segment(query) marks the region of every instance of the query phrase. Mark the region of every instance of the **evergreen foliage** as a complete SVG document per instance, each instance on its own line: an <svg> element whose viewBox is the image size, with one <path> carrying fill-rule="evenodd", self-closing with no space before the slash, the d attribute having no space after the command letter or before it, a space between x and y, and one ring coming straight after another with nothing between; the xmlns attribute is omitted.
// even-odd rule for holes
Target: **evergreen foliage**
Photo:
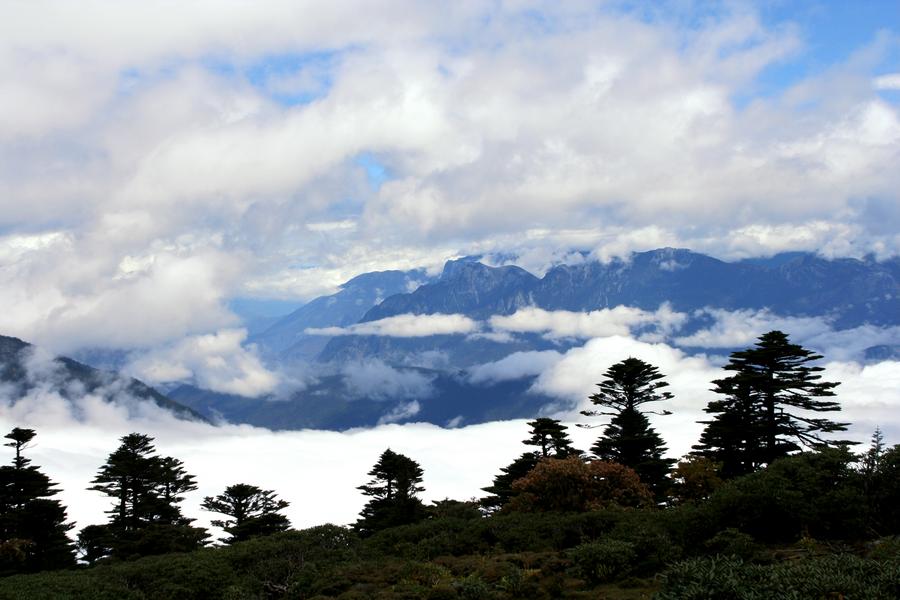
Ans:
<svg viewBox="0 0 900 600"><path fill-rule="evenodd" d="M523 478L531 472L540 460L536 452L526 452L517 458L509 465L500 469L500 473L494 477L492 485L481 489L490 495L481 499L481 505L490 512L498 510L507 504L515 495L513 484L516 480Z"/></svg>
<svg viewBox="0 0 900 600"><path fill-rule="evenodd" d="M663 458L666 448L662 439L651 425L648 418L639 408L644 404L672 399L672 394L661 389L668 386L657 367L636 358L630 357L611 366L604 374L605 379L599 385L600 391L589 397L593 404L600 406L601 410L581 411L586 416L608 415L613 417L591 450L598 458L627 466L635 470L645 484L652 490L658 502L663 500L668 483L667 475L675 460ZM669 411L661 411L661 415L669 415Z"/></svg>
<svg viewBox="0 0 900 600"><path fill-rule="evenodd" d="M101 492L114 499L114 505L106 512L111 516L107 524L85 529L79 537L79 545L86 560L93 561L105 556L130 557L167 552L192 550L202 545L206 535L205 530L189 525L193 520L183 516L178 505L186 493L196 490L195 477L187 473L179 459L157 456L152 437L143 434L133 433L120 438L121 444L100 468L89 489Z"/></svg>
<svg viewBox="0 0 900 600"><path fill-rule="evenodd" d="M581 454L580 450L574 448L565 427L559 420L543 417L526 423L531 427L530 438L523 440L523 444L539 447L541 458L565 458L572 455L577 456Z"/></svg>
<svg viewBox="0 0 900 600"><path fill-rule="evenodd" d="M15 454L12 464L0 467L0 576L18 572L29 572L70 567L75 563L72 544L66 534L74 526L66 522L66 509L59 501L53 498L58 492L48 477L33 466L23 452L36 434L34 430L16 427L4 438L11 440L5 446L14 448Z"/></svg>
<svg viewBox="0 0 900 600"><path fill-rule="evenodd" d="M731 477L749 473L805 447L836 446L843 442L823 439L823 434L846 430L846 424L812 416L810 412L829 412L841 410L838 402L820 399L834 396L837 383L820 381L822 367L807 365L823 357L789 341L785 333L775 330L761 336L755 347L733 353L725 369L735 374L713 382L715 392L722 395L723 399L710 402L705 411L716 416L710 421L705 421L706 427L694 452L722 464L722 476Z"/></svg>
<svg viewBox="0 0 900 600"><path fill-rule="evenodd" d="M582 451L574 448L567 432L567 427L557 420L548 418L539 418L526 423L531 427L528 440L523 440L523 444L539 448L539 450L524 453L507 466L500 469L500 473L494 477L492 485L481 489L490 494L479 502L489 512L498 510L507 504L515 494L513 483L529 474L541 459L551 458L560 459L572 456L577 457L583 455Z"/></svg>
<svg viewBox="0 0 900 600"><path fill-rule="evenodd" d="M229 544L256 537L284 531L290 527L290 523L286 516L278 512L290 506L288 502L277 498L277 494L271 490L264 490L256 486L240 483L227 487L223 493L213 497L206 496L201 506L206 510L223 514L231 519L213 520L212 525L222 528L230 536L222 540Z"/></svg>
<svg viewBox="0 0 900 600"><path fill-rule="evenodd" d="M387 528L416 522L425 518L426 514L425 506L416 495L425 489L421 486L423 471L417 462L388 448L382 453L374 467L367 474L373 478L368 483L358 487L364 495L372 497L363 509L355 526L357 531L365 535Z"/></svg>

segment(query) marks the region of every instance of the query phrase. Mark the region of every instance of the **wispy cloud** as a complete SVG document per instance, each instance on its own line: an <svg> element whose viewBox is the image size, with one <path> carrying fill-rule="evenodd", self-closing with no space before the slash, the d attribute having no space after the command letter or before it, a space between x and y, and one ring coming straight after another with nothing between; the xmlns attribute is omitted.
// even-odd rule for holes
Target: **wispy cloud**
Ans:
<svg viewBox="0 0 900 600"><path fill-rule="evenodd" d="M358 335L366 335L396 337L426 337L436 335L458 335L471 333L478 330L478 323L465 315L455 314L403 314L372 321L368 321L344 327L308 328L303 332L309 335L335 336Z"/></svg>

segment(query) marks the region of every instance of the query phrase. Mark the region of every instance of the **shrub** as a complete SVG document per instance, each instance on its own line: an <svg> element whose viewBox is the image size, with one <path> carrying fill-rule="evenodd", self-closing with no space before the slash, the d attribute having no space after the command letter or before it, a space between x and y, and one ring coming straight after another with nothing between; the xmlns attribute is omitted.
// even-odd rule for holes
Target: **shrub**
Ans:
<svg viewBox="0 0 900 600"><path fill-rule="evenodd" d="M578 573L592 585L610 581L623 577L629 574L633 568L637 557L633 543L612 539L606 539L599 541L583 544L571 550L570 555Z"/></svg>
<svg viewBox="0 0 900 600"><path fill-rule="evenodd" d="M652 496L648 488L642 483L634 470L617 463L602 461L585 462L575 456L564 459L550 459L541 461L529 474L513 483L513 489L517 494L503 510L526 512L554 511L559 512L582 512L612 506L640 507L653 505Z"/></svg>
<svg viewBox="0 0 900 600"><path fill-rule="evenodd" d="M751 560L759 553L759 546L753 538L753 537L736 529L728 528L718 533L707 541L704 545L710 554L731 556L735 556L747 560Z"/></svg>
<svg viewBox="0 0 900 600"><path fill-rule="evenodd" d="M900 565L893 561L881 562L848 555L837 555L769 566L751 565L736 557L710 557L687 560L671 566L662 576L663 586L656 596L657 600L764 600L770 598L789 600L828 598L864 598L868 600L888 600L900 597Z"/></svg>

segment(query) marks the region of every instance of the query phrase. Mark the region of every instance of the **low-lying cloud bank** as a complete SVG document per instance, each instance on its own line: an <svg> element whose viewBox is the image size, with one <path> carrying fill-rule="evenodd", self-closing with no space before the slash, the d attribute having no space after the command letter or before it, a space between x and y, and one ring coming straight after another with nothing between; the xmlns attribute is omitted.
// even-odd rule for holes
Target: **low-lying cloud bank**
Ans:
<svg viewBox="0 0 900 600"><path fill-rule="evenodd" d="M623 305L591 311L547 310L533 306L522 308L510 315L495 315L484 321L477 321L460 314L403 314L343 327L311 328L304 331L308 334L330 336L384 336L404 338L420 338L438 335L466 335L470 340L487 339L500 343L513 342L518 334L537 334L547 340L555 342L573 342L613 336L630 336L646 342L663 342L677 347L713 350L738 348L751 345L765 332L776 329L788 332L795 341L809 346L833 360L862 360L866 349L875 345L900 345L900 326L884 327L865 325L849 329L835 329L831 318L824 316L783 316L766 309L755 310L749 309L730 310L708 307L689 313L674 310L669 303L662 303L655 312ZM689 323L705 323L700 329L686 333Z"/></svg>

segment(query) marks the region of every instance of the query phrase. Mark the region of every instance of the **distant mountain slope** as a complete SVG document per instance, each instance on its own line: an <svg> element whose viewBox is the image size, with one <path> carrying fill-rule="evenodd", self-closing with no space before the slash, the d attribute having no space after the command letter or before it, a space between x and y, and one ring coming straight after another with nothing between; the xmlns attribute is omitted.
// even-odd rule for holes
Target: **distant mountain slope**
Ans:
<svg viewBox="0 0 900 600"><path fill-rule="evenodd" d="M469 258L447 262L438 281L423 285L411 293L399 294L388 298L365 313L361 321L371 321L400 314L460 313L475 318L486 318L494 314L509 314L517 309L534 303L533 293L540 282L538 278L518 266L490 267Z"/></svg>
<svg viewBox="0 0 900 600"><path fill-rule="evenodd" d="M340 430L356 427L370 427L381 421L426 422L442 425L475 424L489 421L533 417L544 406L554 403L557 399L527 391L535 378L530 378L480 385L471 384L463 373L450 373L421 369L409 369L430 378L431 393L416 398L390 398L372 397L347 388L345 379L340 374L323 377L305 389L294 393L288 398L248 398L217 393L187 385L172 390L169 396L214 420L221 418L234 423L245 423L277 430L312 428Z"/></svg>
<svg viewBox="0 0 900 600"><path fill-rule="evenodd" d="M252 336L248 341L257 345L265 357L278 358L283 355L291 358L310 359L317 355L324 347L328 339L321 336L310 336L303 333L307 328L337 327L345 326L358 322L371 308L390 296L406 293L431 280L422 269L407 271L385 271L362 274L346 282L336 294L317 298L277 321L262 332Z"/></svg>
<svg viewBox="0 0 900 600"><path fill-rule="evenodd" d="M43 374L41 381L35 381L35 375L28 367L28 356L34 347L15 337L0 336L0 386L3 396L15 402L26 396L41 383L46 383L63 397L71 399L78 395L100 393L109 401L114 400L116 395L125 394L138 400L151 402L182 419L206 421L201 414L165 396L139 380L122 376L114 372L99 370L66 357L57 357L52 360L52 373Z"/></svg>
<svg viewBox="0 0 900 600"><path fill-rule="evenodd" d="M530 304L548 310L588 311L624 305L653 311L666 301L676 310L688 313L706 307L729 309L767 309L782 316L828 316L837 328L848 328L868 323L876 325L900 325L900 283L897 260L884 261L848 259L830 260L808 253L791 253L766 259L726 262L687 250L667 248L633 254L629 259L556 266L540 279L515 266L491 267L469 260L449 261L438 281L424 285L412 293L395 295L369 310L360 320L365 322L403 314L459 313L480 320L496 314L506 315ZM526 348L501 344L482 338L451 336L409 339L368 336L346 336L330 340L319 355L319 360L336 362L374 357L394 362L429 349L446 353L454 367L462 367ZM528 349L538 349L539 340L528 340Z"/></svg>

